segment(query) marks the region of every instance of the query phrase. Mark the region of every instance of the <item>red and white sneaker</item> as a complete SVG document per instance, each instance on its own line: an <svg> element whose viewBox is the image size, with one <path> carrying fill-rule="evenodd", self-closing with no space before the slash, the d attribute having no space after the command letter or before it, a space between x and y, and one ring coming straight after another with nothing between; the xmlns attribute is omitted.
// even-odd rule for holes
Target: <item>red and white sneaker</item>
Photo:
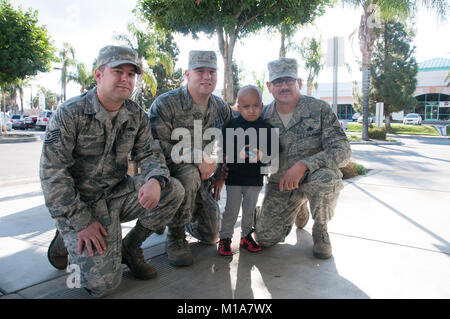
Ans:
<svg viewBox="0 0 450 319"><path fill-rule="evenodd" d="M226 238L224 239L220 239L219 242L218 247L218 251L221 256L232 256L231 244L231 240L230 238Z"/></svg>
<svg viewBox="0 0 450 319"><path fill-rule="evenodd" d="M256 243L251 234L255 231L253 230L245 237L241 237L240 246L241 247L246 249L251 252L258 252L262 250L260 246Z"/></svg>

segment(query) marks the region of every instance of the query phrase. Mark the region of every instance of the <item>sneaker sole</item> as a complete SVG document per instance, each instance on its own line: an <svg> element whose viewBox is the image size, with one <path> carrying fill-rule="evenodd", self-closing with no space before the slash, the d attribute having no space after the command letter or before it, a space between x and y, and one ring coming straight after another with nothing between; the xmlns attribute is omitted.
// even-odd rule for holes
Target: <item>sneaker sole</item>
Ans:
<svg viewBox="0 0 450 319"><path fill-rule="evenodd" d="M258 253L262 251L262 249L257 250L253 251L247 248L249 247L245 245L240 245L240 247L252 253Z"/></svg>

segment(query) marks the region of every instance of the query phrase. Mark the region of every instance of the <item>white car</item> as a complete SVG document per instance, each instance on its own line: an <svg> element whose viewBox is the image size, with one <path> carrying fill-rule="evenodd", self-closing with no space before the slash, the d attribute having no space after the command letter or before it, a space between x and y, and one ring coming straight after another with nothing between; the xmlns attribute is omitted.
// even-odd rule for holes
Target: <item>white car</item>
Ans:
<svg viewBox="0 0 450 319"><path fill-rule="evenodd" d="M374 123L375 121L375 119L373 115L369 115L368 120L369 125L370 123ZM363 123L363 115L362 115L358 117L357 122L358 123Z"/></svg>
<svg viewBox="0 0 450 319"><path fill-rule="evenodd" d="M348 123L347 121L339 120L340 125L344 130L344 131L348 130Z"/></svg>
<svg viewBox="0 0 450 319"><path fill-rule="evenodd" d="M421 125L422 123L422 118L419 114L415 113L410 113L406 115L403 120L403 124L408 124Z"/></svg>
<svg viewBox="0 0 450 319"><path fill-rule="evenodd" d="M36 123L36 127L41 128L45 130L50 119L53 114L53 111L47 110L45 111L41 111L37 119Z"/></svg>

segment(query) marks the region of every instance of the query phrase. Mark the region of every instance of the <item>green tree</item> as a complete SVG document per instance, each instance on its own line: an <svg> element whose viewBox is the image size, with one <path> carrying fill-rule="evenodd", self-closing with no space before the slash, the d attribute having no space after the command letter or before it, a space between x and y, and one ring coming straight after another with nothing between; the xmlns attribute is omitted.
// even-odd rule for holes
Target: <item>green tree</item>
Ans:
<svg viewBox="0 0 450 319"><path fill-rule="evenodd" d="M308 73L307 82L307 91L306 95L311 95L313 86L317 90L318 85L316 80L320 72L323 68L325 63L325 57L322 51L320 39L310 38L304 38L302 41L300 46L295 45L291 46L298 52L299 52L304 62L304 67Z"/></svg>
<svg viewBox="0 0 450 319"><path fill-rule="evenodd" d="M209 36L217 35L219 47L224 63L224 82L223 97L230 104L234 101L232 71L233 54L236 41L267 27L275 27L283 22L295 25L310 23L316 17L324 13L325 7L333 2L332 0L311 0L307 1L277 0L263 0L259 1L249 0L197 0L194 4L193 0L141 0L139 5L142 13L148 21L155 22L157 27L173 32L180 32L184 34L190 34L196 39L199 32L203 32Z"/></svg>
<svg viewBox="0 0 450 319"><path fill-rule="evenodd" d="M410 108L415 105L416 101L413 95L416 88L418 67L415 59L413 55L415 49L410 45L414 35L412 31L408 31L400 22L384 22L381 29L378 30L371 61L371 77L373 89L373 100L384 103L385 126L387 131L391 131L390 120L391 113Z"/></svg>
<svg viewBox="0 0 450 319"><path fill-rule="evenodd" d="M164 51L158 49L158 41L163 42L165 39L165 33L154 29L151 25L147 26L145 30L141 30L133 24L131 22L128 26L128 34L123 34L116 36L116 40L120 41L137 52L140 65L142 66L143 74L137 74L135 100L142 106L145 87L146 85L153 96L156 94L157 88L157 81L151 68L158 64L163 66L170 77L173 73L174 65L171 55Z"/></svg>
<svg viewBox="0 0 450 319"><path fill-rule="evenodd" d="M5 96L5 92L6 85L14 83L19 80L35 75L39 72L49 71L54 57L55 50L45 27L38 25L38 12L31 9L24 11L20 8L16 11L9 2L5 0L0 0L0 90L2 94L2 109L4 112L6 105Z"/></svg>
<svg viewBox="0 0 450 319"><path fill-rule="evenodd" d="M58 60L61 64L61 68L56 68L61 70L61 94L62 102L66 101L66 91L67 83L69 80L70 71L68 70L72 67L76 66L75 51L73 47L68 43L64 41L62 49L58 53Z"/></svg>
<svg viewBox="0 0 450 319"><path fill-rule="evenodd" d="M76 72L74 73L69 73L67 77L68 82L72 81L80 85L80 92L83 93L89 88L87 87L91 87L96 84L96 80L95 80L93 72L88 71L84 63L77 63L76 66Z"/></svg>
<svg viewBox="0 0 450 319"><path fill-rule="evenodd" d="M344 0L343 4L349 4L356 8L362 7L363 13L361 16L359 28L357 29L360 48L362 55L362 83L363 99L362 103L363 107L363 119L362 140L369 140L368 131L369 100L370 78L370 67L371 57L376 36L376 28L380 28L381 20L388 21L399 18L401 20L413 15L416 11L419 4L435 10L441 17L445 16L448 9L448 2L440 0Z"/></svg>
<svg viewBox="0 0 450 319"><path fill-rule="evenodd" d="M38 87L38 88L44 96L45 98L45 108L51 110L56 109L57 103L57 94L46 88L41 86ZM37 105L39 102L39 97L34 97L37 98Z"/></svg>
<svg viewBox="0 0 450 319"><path fill-rule="evenodd" d="M162 94L172 90L178 87L182 84L183 80L183 70L180 68L176 69L171 76L167 74L165 67L159 64L155 64L152 68L153 73L157 82L156 94L154 96L148 89L144 91L142 106L145 110L152 104L156 97ZM157 50L163 52L169 53L174 64L178 61L179 49L174 41L173 36L169 33L165 34L165 39L159 39L157 42Z"/></svg>

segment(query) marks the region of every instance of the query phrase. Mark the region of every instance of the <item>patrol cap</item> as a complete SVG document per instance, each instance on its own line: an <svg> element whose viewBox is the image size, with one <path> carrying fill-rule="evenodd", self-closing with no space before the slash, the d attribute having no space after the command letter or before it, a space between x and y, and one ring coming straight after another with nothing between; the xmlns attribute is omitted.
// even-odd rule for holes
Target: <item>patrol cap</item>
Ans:
<svg viewBox="0 0 450 319"><path fill-rule="evenodd" d="M298 79L297 70L297 62L295 59L287 58L281 58L274 61L268 62L269 78L269 83L279 78L288 77L295 78L293 79Z"/></svg>
<svg viewBox="0 0 450 319"><path fill-rule="evenodd" d="M105 65L112 67L116 67L123 64L131 64L135 66L137 74L141 74L143 69L139 66L138 55L136 51L132 49L125 47L117 46L113 46L109 45L101 49L99 52L97 60L98 67Z"/></svg>
<svg viewBox="0 0 450 319"><path fill-rule="evenodd" d="M198 68L205 67L216 69L217 69L217 60L216 55L214 51L203 51L195 50L189 52L189 58L188 69L194 69Z"/></svg>

